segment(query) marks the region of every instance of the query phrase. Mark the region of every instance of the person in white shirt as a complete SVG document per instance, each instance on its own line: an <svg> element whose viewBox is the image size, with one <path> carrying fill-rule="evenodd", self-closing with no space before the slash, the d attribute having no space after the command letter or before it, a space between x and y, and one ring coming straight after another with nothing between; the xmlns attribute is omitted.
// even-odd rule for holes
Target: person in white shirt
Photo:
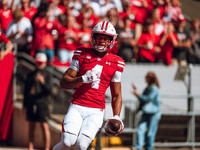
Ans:
<svg viewBox="0 0 200 150"><path fill-rule="evenodd" d="M15 10L13 13L13 21L10 23L6 33L6 35L12 42L17 44L18 50L19 51L24 51L28 53L29 53L30 47L30 43L32 40L33 29L31 23L29 19L25 18L23 12L20 10Z"/></svg>

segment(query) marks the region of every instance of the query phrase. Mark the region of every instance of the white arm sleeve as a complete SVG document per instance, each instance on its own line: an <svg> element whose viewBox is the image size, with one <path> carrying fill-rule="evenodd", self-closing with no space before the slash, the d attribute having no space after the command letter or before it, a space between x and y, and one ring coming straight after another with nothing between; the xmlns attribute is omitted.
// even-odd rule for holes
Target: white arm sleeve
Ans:
<svg viewBox="0 0 200 150"><path fill-rule="evenodd" d="M122 73L118 71L116 71L111 80L111 82L121 82L121 77Z"/></svg>
<svg viewBox="0 0 200 150"><path fill-rule="evenodd" d="M78 73L79 71L79 60L72 60L72 61L69 68L76 70Z"/></svg>

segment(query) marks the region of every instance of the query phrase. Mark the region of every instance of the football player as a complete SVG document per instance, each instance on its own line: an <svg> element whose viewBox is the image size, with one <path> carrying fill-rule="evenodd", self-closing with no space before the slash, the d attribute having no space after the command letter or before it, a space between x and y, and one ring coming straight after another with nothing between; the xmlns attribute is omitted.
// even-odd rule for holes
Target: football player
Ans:
<svg viewBox="0 0 200 150"><path fill-rule="evenodd" d="M110 86L112 98L112 102L113 118L121 121L123 127L124 127L123 123L120 118L120 114L122 105L121 84L121 77L125 64L123 59L111 53L106 52L113 47L116 42L117 34L115 29L111 23L107 21L101 21L95 25L91 33L92 40L91 42L92 48L78 48L74 53L70 67L66 71L63 76L60 82L61 88L66 89L71 89L76 88L75 92L73 95L70 106L67 113L64 118L62 126L62 137L60 142L54 146L53 150L67 150L76 143L75 150L86 150L91 143L94 138L101 127L103 123L103 119L105 106L105 93L108 87Z"/></svg>

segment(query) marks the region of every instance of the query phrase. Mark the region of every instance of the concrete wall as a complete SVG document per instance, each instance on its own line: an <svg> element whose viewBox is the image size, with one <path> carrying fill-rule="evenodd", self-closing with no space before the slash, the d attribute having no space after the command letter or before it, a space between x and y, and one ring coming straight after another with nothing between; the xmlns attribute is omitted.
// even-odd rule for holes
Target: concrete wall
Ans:
<svg viewBox="0 0 200 150"><path fill-rule="evenodd" d="M128 101L128 107L132 110L134 110L137 106L137 100L135 96L130 92L132 92L132 88L131 84L133 83L136 85L139 92L142 93L142 92L146 86L145 80L145 76L148 71L152 71L156 73L159 79L161 87L160 89L161 95L161 112L171 113L175 112L176 114L177 112L182 113L187 112L187 87L183 81L176 81L174 80L178 67L179 66L173 65L175 66L155 65L147 64L149 65L141 64L130 64L126 63L124 71L122 77L122 91L123 105L124 107ZM200 66L193 66L192 69L191 76L192 74L191 83L191 93L194 97L194 108L195 112L200 112ZM107 118L109 118L112 114L112 112L109 106L106 107L108 108L106 112ZM110 93L110 89L108 88L107 92L106 90L106 96L111 97ZM188 76L186 74L185 78L187 84L188 82ZM121 116L123 117L125 115L123 110L126 110L123 108Z"/></svg>

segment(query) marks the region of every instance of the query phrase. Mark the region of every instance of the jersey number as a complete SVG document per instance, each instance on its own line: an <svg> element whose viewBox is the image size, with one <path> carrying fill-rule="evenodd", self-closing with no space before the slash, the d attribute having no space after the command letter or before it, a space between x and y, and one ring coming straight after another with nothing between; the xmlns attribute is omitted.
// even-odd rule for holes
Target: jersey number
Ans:
<svg viewBox="0 0 200 150"><path fill-rule="evenodd" d="M97 72L98 77L100 78L102 72L103 66L99 65L97 65L91 70ZM93 82L91 86L93 88L98 89L99 87L100 79L99 81Z"/></svg>

